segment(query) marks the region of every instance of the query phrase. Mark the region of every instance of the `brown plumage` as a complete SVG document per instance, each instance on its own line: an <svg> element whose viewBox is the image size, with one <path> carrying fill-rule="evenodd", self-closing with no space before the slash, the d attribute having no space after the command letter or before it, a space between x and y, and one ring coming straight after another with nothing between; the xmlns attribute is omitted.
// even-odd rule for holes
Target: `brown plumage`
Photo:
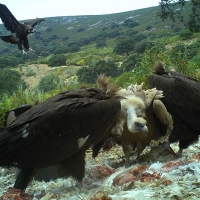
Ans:
<svg viewBox="0 0 200 200"><path fill-rule="evenodd" d="M111 132L121 134L121 128L126 121L131 132L137 130L145 126L145 122L139 125L137 113L143 114L144 109L135 107L132 101L125 99L117 94L119 87L109 85L108 83L107 87L91 88L80 89L62 92L31 108L24 112L11 122L6 129L0 132L0 166L13 166L17 167L21 170L15 183L14 187L20 189L26 189L31 177L36 170L53 165L57 169L57 173L63 176L72 176L81 183L84 176L85 164L85 152L89 147L94 146L106 138ZM133 108L138 109L134 117L129 116L129 108ZM108 79L101 75L98 80L99 85Z"/></svg>
<svg viewBox="0 0 200 200"><path fill-rule="evenodd" d="M31 106L33 105L27 104L23 105L22 105L18 107L6 112L5 117L5 121L4 126L7 127L14 121L16 117L17 117L23 113L33 107Z"/></svg>
<svg viewBox="0 0 200 200"><path fill-rule="evenodd" d="M183 74L173 71L164 71L164 64L159 61L155 67L154 73L148 76L148 80L149 88L155 87L159 90L163 90L164 97L162 101L165 105L168 111L172 115L173 123L173 128L172 132L169 137L169 143L179 142L179 150L177 155L182 155L182 150L186 148L191 144L198 141L200 130L199 122L200 120L200 83L193 78Z"/></svg>
<svg viewBox="0 0 200 200"><path fill-rule="evenodd" d="M145 134L141 132L137 132L133 134L128 130L126 125L124 125L122 134L118 142L117 143L121 145L123 149L123 151L125 155L125 166L129 168L130 164L129 159L133 151L137 151L137 161L139 161L142 151L149 145L152 140L157 140L159 139L167 133L167 131L169 124L169 118L168 113L164 105L160 100L160 98L164 97L162 95L162 91L159 91L154 88L155 89L149 90L142 90L142 85L132 85L128 87L128 90L124 90L126 96L128 95L132 95L134 94L141 97L146 104L146 116L148 132L149 133Z"/></svg>
<svg viewBox="0 0 200 200"><path fill-rule="evenodd" d="M1 4L0 5L0 17L6 29L10 31L12 34L13 35L4 36L0 36L0 37L3 41L8 42L12 44L16 44L18 45L18 49L22 51L24 55L26 53L23 48L22 45L23 45L25 49L32 51L33 51L29 46L28 35L32 33L34 33L34 31L33 27L42 21L46 21L42 18L37 18L33 20L28 21L23 23L21 23L17 20L6 6L7 5Z"/></svg>

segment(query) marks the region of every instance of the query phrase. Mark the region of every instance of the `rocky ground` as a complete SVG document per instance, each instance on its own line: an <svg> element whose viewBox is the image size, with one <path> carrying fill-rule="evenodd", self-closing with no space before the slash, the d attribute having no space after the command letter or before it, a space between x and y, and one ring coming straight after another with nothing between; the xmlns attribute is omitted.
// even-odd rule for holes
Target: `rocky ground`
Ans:
<svg viewBox="0 0 200 200"><path fill-rule="evenodd" d="M13 185L15 178L15 168L6 169L0 168L0 196L5 200L12 199L19 200L40 199L44 200L55 199L84 200L144 200L153 199L158 200L179 199L183 200L196 199L194 200L200 199L200 142L199 142L184 150L183 157L179 159L176 159L165 151L163 155L159 153L163 146L161 145L150 147L144 150L140 163L131 165L128 169L124 167L124 155L121 147L117 145L112 148L109 152L102 151L96 159L92 161L91 154L91 150L87 150L86 163L86 174L81 191L76 187L76 183L72 178L60 179L46 183L32 180L25 193L13 189L7 190ZM173 144L172 147L175 151L179 150L177 144Z"/></svg>

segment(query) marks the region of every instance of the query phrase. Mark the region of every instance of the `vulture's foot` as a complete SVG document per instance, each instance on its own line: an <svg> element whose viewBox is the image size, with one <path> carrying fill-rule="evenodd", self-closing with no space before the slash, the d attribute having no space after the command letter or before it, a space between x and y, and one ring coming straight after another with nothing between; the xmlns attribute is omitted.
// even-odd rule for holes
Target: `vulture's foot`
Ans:
<svg viewBox="0 0 200 200"><path fill-rule="evenodd" d="M28 168L26 169L20 169L16 180L14 186L14 188L18 189L25 190L28 185L28 184L30 181L33 174L34 169L32 168Z"/></svg>
<svg viewBox="0 0 200 200"><path fill-rule="evenodd" d="M182 157L183 149L179 148L178 152L176 154L177 157Z"/></svg>
<svg viewBox="0 0 200 200"><path fill-rule="evenodd" d="M29 48L29 51L34 52L35 52L33 49Z"/></svg>
<svg viewBox="0 0 200 200"><path fill-rule="evenodd" d="M25 54L27 54L23 49L22 48L22 53Z"/></svg>
<svg viewBox="0 0 200 200"><path fill-rule="evenodd" d="M176 154L173 149L171 147L169 142L165 142L163 145L163 148L160 153L161 155L165 152L163 151L167 151L176 158L180 157L179 156L177 152Z"/></svg>
<svg viewBox="0 0 200 200"><path fill-rule="evenodd" d="M133 160L130 162L130 159L125 156L126 157L125 160L125 168L129 168L131 166L139 163L139 158L138 157Z"/></svg>
<svg viewBox="0 0 200 200"><path fill-rule="evenodd" d="M129 161L130 155L125 155L125 168L126 168L130 167L131 163L130 165L130 159Z"/></svg>
<svg viewBox="0 0 200 200"><path fill-rule="evenodd" d="M79 194L82 190L83 184L83 181L79 182L80 181L76 180L76 185L78 188Z"/></svg>

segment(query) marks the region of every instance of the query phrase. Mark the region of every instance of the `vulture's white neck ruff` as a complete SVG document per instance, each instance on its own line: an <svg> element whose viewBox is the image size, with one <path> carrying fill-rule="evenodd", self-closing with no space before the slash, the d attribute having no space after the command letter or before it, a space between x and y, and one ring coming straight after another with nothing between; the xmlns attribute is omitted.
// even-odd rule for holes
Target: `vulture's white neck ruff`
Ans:
<svg viewBox="0 0 200 200"><path fill-rule="evenodd" d="M123 115L127 117L126 118L127 126L130 132L136 132L134 124L136 120L137 122L138 117L145 117L145 105L144 101L140 98L134 95L129 95L131 96L127 96L126 99L123 99L119 102L121 102L121 107Z"/></svg>
<svg viewBox="0 0 200 200"><path fill-rule="evenodd" d="M133 127L133 123L137 118L136 108L133 106L131 108L130 106L127 110L127 126L130 132L134 132Z"/></svg>

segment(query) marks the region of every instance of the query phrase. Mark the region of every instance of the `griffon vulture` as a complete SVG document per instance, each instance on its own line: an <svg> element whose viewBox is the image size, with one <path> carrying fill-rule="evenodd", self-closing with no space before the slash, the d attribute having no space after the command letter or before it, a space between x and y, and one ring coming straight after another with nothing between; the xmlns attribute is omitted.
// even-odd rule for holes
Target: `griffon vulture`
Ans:
<svg viewBox="0 0 200 200"><path fill-rule="evenodd" d="M52 166L56 166L57 172L64 176L73 176L80 184L84 176L85 166L85 151L90 147L99 143L111 133L121 134L125 122L132 133L145 130L146 125L145 114L145 103L140 99L120 97L117 93L120 88L109 84L107 77L101 75L98 79L99 88L90 88L78 89L70 91L64 91L31 108L24 112L9 123L8 127L0 132L0 166L12 166L17 167L21 170L16 180L14 187L22 190L26 188L33 174L41 168Z"/></svg>
<svg viewBox="0 0 200 200"><path fill-rule="evenodd" d="M137 163L140 159L140 156L143 150L149 145L152 140L159 140L163 136L165 136L169 127L170 123L169 119L169 115L164 105L161 101L161 98L163 98L163 94L162 91L158 91L156 88L145 90L142 89L143 84L139 85L135 85L131 84L127 89L120 90L119 95L126 97L131 95L135 95L143 99L145 103L146 107L146 116L148 132L145 134L138 132L132 134L124 123L122 135L118 137L112 135L107 139L105 141L103 145L103 149L110 149L116 143L122 146L125 157L125 167L129 167L130 163L129 158L133 152L137 152L137 157L136 159ZM93 157L96 157L98 154L98 152L93 152Z"/></svg>
<svg viewBox="0 0 200 200"><path fill-rule="evenodd" d="M32 33L34 33L34 31L33 27L42 21L46 21L42 18L37 18L33 20L27 22L21 23L17 20L6 6L7 5L1 4L0 5L0 17L6 29L10 31L12 34L13 35L4 36L0 36L3 41L8 42L12 44L16 44L18 45L18 49L22 51L24 55L25 54L26 54L22 46L23 45L25 49L32 51L33 51L29 46L28 35Z"/></svg>
<svg viewBox="0 0 200 200"><path fill-rule="evenodd" d="M155 72L148 76L148 80L149 88L155 87L159 90L163 90L164 97L162 100L168 111L172 115L173 123L173 128L172 132L169 137L169 143L179 142L179 151L177 152L177 156L182 156L182 150L186 148L191 144L198 141L199 136L200 132L200 125L199 127L200 119L200 83L196 80L191 77L185 75L174 71L165 71L163 62L159 62L155 67Z"/></svg>

